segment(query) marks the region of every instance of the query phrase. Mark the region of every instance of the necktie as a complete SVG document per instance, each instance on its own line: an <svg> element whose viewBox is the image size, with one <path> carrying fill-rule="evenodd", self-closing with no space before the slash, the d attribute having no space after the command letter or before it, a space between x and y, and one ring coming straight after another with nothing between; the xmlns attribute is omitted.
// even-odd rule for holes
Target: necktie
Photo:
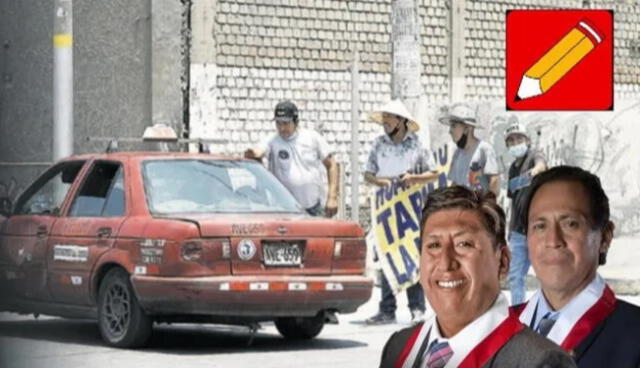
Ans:
<svg viewBox="0 0 640 368"><path fill-rule="evenodd" d="M555 316L551 316L551 312L548 312L540 321L538 325L537 332L542 335L546 337L556 321Z"/></svg>
<svg viewBox="0 0 640 368"><path fill-rule="evenodd" d="M427 359L426 368L443 368L447 363L453 355L453 351L449 345L446 341L441 342L437 342L435 339L429 350L427 355Z"/></svg>

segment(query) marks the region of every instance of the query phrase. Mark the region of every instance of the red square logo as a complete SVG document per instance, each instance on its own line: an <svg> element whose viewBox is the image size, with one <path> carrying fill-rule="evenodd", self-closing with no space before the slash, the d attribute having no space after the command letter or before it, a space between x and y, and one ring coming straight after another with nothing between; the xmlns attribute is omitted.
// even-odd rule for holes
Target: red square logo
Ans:
<svg viewBox="0 0 640 368"><path fill-rule="evenodd" d="M609 10L509 10L506 17L506 100L507 110L613 110L613 12Z"/></svg>

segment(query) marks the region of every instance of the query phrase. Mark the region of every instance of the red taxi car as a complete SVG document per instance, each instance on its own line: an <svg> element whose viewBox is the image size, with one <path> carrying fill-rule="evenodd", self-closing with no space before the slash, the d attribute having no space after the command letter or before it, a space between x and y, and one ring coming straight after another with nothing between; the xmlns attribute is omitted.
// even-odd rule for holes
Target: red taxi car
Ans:
<svg viewBox="0 0 640 368"><path fill-rule="evenodd" d="M105 343L120 347L138 347L148 341L154 322L203 322L254 325L262 321L274 321L281 334L289 338L312 338L319 334L327 318L334 313L352 313L371 297L372 281L364 275L366 247L362 229L355 223L310 217L300 207L288 191L260 164L255 161L189 153L112 153L108 154L74 156L57 163L36 180L16 201L10 214L0 220L0 310L23 313L46 314L75 318L96 318Z"/></svg>

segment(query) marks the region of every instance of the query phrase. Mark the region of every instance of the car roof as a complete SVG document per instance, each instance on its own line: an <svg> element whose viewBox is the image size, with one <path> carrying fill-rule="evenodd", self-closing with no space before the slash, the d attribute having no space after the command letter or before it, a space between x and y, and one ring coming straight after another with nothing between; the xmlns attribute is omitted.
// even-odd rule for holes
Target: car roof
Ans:
<svg viewBox="0 0 640 368"><path fill-rule="evenodd" d="M157 159L202 159L225 160L234 160L245 161L249 160L240 156L222 155L182 152L124 152L102 153L96 154L96 153L76 155L70 156L61 161L87 160L91 159L104 160L117 160L132 159L136 160Z"/></svg>

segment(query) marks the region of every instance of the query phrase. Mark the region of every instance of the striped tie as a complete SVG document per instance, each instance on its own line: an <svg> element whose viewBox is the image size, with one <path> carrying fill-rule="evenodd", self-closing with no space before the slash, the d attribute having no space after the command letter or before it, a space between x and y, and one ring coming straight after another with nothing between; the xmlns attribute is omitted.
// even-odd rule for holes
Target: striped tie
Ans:
<svg viewBox="0 0 640 368"><path fill-rule="evenodd" d="M447 363L453 355L453 351L449 345L446 341L441 342L437 342L435 339L429 350L427 355L427 359L426 368L443 368Z"/></svg>
<svg viewBox="0 0 640 368"><path fill-rule="evenodd" d="M546 337L557 320L553 318L557 316L552 316L550 311L540 320L540 321L538 325L537 332L542 335Z"/></svg>

